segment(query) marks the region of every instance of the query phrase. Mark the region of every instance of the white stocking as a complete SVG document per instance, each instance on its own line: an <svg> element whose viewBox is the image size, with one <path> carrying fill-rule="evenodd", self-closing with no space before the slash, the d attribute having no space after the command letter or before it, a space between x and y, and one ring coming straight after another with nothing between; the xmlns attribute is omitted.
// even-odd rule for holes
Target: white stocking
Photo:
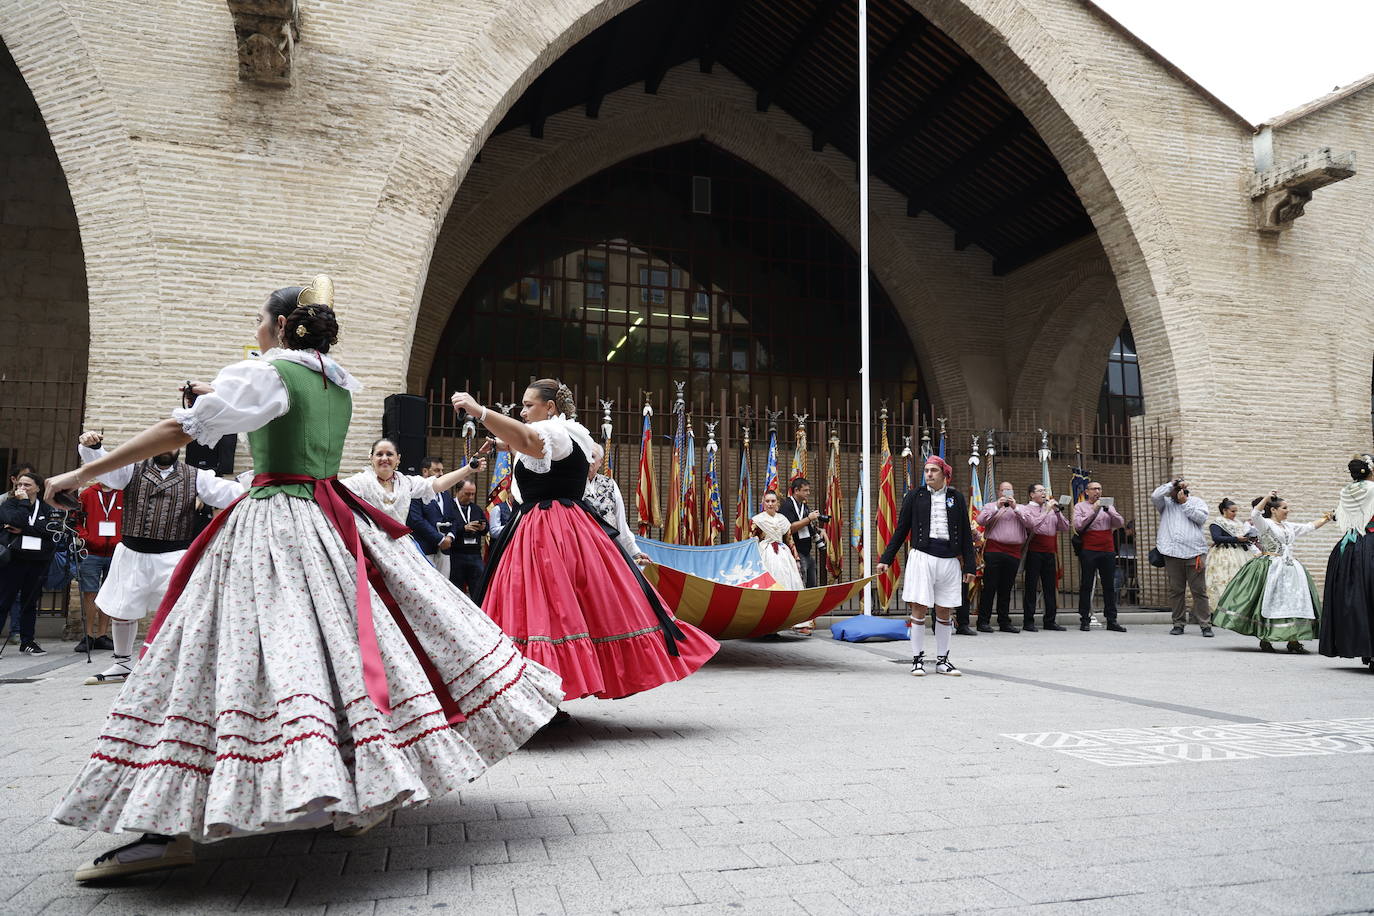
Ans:
<svg viewBox="0 0 1374 916"><path fill-rule="evenodd" d="M130 672L134 662L132 654L139 621L131 620L111 619L111 636L114 647L112 665L101 674L105 677L114 677L127 676Z"/></svg>
<svg viewBox="0 0 1374 916"><path fill-rule="evenodd" d="M937 649L937 655L941 657L948 655L949 651L951 635L953 626L952 620L948 619L942 621L937 617L935 623L935 634Z"/></svg>
<svg viewBox="0 0 1374 916"><path fill-rule="evenodd" d="M127 659L131 658L139 621L133 620L111 619L111 634L113 645L113 654Z"/></svg>
<svg viewBox="0 0 1374 916"><path fill-rule="evenodd" d="M915 656L923 655L926 632L926 622L923 614L918 620L914 608L908 620L913 654Z"/></svg>

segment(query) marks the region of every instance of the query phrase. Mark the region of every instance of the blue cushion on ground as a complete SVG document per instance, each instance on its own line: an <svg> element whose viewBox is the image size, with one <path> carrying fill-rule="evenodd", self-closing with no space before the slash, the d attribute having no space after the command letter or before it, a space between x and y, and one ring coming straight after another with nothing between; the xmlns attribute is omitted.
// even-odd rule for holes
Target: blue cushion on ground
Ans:
<svg viewBox="0 0 1374 916"><path fill-rule="evenodd" d="M833 623L830 627L833 638L853 642L858 642L870 639L897 640L905 640L909 638L905 617L889 617L870 615L856 615Z"/></svg>

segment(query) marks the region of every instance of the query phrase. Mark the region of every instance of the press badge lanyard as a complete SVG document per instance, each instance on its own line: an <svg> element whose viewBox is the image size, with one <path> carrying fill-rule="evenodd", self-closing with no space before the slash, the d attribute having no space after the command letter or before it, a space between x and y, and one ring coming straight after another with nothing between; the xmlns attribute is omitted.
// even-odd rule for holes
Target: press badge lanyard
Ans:
<svg viewBox="0 0 1374 916"><path fill-rule="evenodd" d="M97 497L101 507L103 516L106 520L98 522L98 537L113 537L115 533L115 523L109 520L111 511L115 508L119 493L115 491L110 492L111 499L109 505L105 505L104 493L97 491Z"/></svg>
<svg viewBox="0 0 1374 916"><path fill-rule="evenodd" d="M804 504L798 504L796 498L789 495L789 499L793 505L799 520L803 520L802 509ZM797 535L798 538L810 538L809 521L808 525L798 530Z"/></svg>
<svg viewBox="0 0 1374 916"><path fill-rule="evenodd" d="M41 538L29 535L21 536L20 550L41 550L42 544ZM41 505L39 499L35 496L34 503L34 507L28 521L30 527L32 528L36 523Z"/></svg>
<svg viewBox="0 0 1374 916"><path fill-rule="evenodd" d="M476 503L466 506L458 503L457 507L465 525L469 524L476 519L470 516L469 511ZM464 531L464 544L474 544L478 542L474 532ZM475 516L475 509L473 513Z"/></svg>

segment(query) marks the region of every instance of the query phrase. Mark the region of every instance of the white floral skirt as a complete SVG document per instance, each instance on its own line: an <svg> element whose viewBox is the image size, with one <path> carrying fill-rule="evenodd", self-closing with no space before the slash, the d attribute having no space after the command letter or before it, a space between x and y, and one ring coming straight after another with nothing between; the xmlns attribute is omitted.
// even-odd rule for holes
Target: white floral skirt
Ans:
<svg viewBox="0 0 1374 916"><path fill-rule="evenodd" d="M282 494L240 502L202 556L178 602L114 703L94 752L52 814L56 821L90 830L188 835L198 842L282 828L327 814L337 829L371 823L392 809L426 802L475 778L521 745L552 716L563 695L558 675L524 658L498 627L403 539L394 540L359 518L362 544L467 719L450 727L425 673L377 592L371 594L377 639L389 686L391 714L382 714L366 693L356 626L354 560L315 502Z"/></svg>

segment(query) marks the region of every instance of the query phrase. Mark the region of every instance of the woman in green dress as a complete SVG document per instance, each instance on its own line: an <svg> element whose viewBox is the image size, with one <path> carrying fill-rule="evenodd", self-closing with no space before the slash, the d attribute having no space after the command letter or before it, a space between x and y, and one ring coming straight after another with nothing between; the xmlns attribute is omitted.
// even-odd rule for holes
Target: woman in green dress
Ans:
<svg viewBox="0 0 1374 916"><path fill-rule="evenodd" d="M181 559L148 634L145 655L121 690L87 763L55 807L54 820L88 830L143 835L78 870L76 880L103 880L191 863L194 843L281 830L328 827L344 833L367 829L401 807L416 805L463 786L517 748L551 718L562 692L557 675L524 657L508 637L407 542L408 529L346 488L336 477L359 383L327 354L337 335L330 281L321 275L309 288L289 287L273 292L259 314L258 339L264 356L227 366L210 385L190 385L197 400L100 459L49 481L49 493L66 491L109 469L196 441L210 446L229 433L248 433L256 476L248 493L218 515Z"/></svg>
<svg viewBox="0 0 1374 916"><path fill-rule="evenodd" d="M1321 527L1332 519L1329 512L1313 523L1288 522L1289 505L1272 490L1268 496L1258 498L1252 502L1251 523L1259 532L1263 554L1248 561L1234 577L1224 591L1213 614L1213 625L1257 638L1262 651L1275 653L1274 642L1285 641L1289 653L1306 653L1301 641L1316 638L1321 604L1310 574L1293 555L1293 547L1297 538Z"/></svg>

